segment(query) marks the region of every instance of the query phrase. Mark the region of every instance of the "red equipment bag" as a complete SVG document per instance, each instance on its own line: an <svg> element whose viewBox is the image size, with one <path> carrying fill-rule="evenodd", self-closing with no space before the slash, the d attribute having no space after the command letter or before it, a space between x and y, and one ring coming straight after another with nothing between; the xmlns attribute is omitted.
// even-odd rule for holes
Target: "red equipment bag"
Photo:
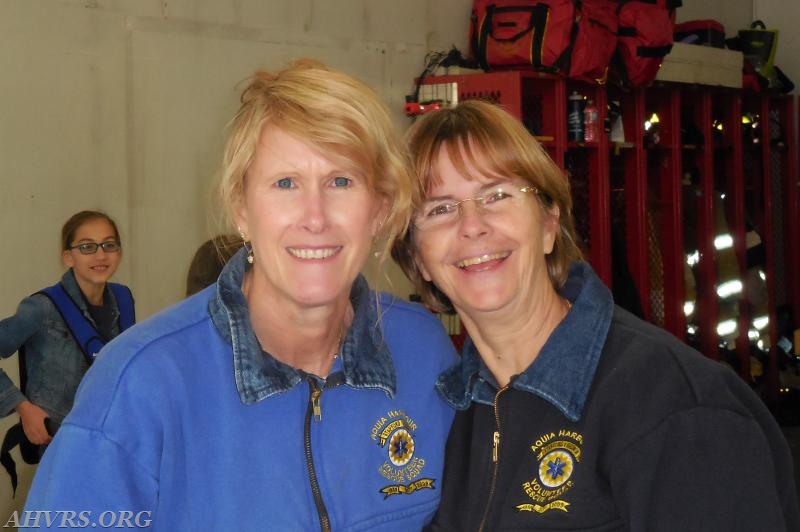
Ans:
<svg viewBox="0 0 800 532"><path fill-rule="evenodd" d="M673 42L674 11L669 0L620 0L617 7L618 23L618 39L617 50L613 61L615 70L623 84L630 87L648 86L655 79L663 59L671 50Z"/></svg>
<svg viewBox="0 0 800 532"><path fill-rule="evenodd" d="M471 55L485 70L527 68L580 80L604 82L616 44L616 18L611 0L474 0L472 12L470 32Z"/></svg>
<svg viewBox="0 0 800 532"><path fill-rule="evenodd" d="M725 31L724 27L719 21L709 19L703 20L693 20L680 23L675 25L674 30L674 41L689 44L703 45L718 48L725 48Z"/></svg>

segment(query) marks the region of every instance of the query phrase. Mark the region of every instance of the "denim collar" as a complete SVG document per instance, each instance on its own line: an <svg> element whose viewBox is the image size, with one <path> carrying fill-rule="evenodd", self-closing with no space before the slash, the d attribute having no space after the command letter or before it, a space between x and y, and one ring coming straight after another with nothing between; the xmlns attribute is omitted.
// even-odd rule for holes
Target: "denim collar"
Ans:
<svg viewBox="0 0 800 532"><path fill-rule="evenodd" d="M510 387L537 395L554 405L570 420L577 421L582 413L610 326L614 308L613 300L610 292L586 262L576 262L570 269L569 277L560 293L572 303L571 310L551 334L533 363L522 373L512 378ZM469 340L465 343L460 363L441 374L436 384L442 396L455 408L462 410L468 408L471 401L492 405L497 388L496 382L481 359L473 343Z"/></svg>
<svg viewBox="0 0 800 532"><path fill-rule="evenodd" d="M88 314L88 308L87 303L75 277L73 269L71 267L61 276L60 283L73 301L80 309L83 314Z"/></svg>
<svg viewBox="0 0 800 532"><path fill-rule="evenodd" d="M252 404L273 395L287 391L306 378L308 374L279 361L270 354L262 350L253 330L246 301L241 288L247 266L245 250L240 250L223 268L209 303L209 312L216 328L233 349L233 361L236 386L242 402L246 404ZM391 397L395 395L396 375L391 353L384 341L380 321L377 294L370 290L365 279L359 274L351 288L350 301L355 312L353 321L343 342L341 353L332 372L341 373L345 384L354 388L374 388L382 390Z"/></svg>

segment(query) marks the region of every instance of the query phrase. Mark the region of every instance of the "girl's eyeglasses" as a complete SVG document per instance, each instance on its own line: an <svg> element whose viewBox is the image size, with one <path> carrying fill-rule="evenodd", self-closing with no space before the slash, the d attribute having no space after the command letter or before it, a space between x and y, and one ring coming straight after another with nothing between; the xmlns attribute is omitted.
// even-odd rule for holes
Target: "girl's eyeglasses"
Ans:
<svg viewBox="0 0 800 532"><path fill-rule="evenodd" d="M120 252L121 246L117 241L107 241L102 243L90 242L85 242L77 244L68 248L69 250L78 249L81 254L88 255L95 254L99 248L102 248L104 252L109 253Z"/></svg>

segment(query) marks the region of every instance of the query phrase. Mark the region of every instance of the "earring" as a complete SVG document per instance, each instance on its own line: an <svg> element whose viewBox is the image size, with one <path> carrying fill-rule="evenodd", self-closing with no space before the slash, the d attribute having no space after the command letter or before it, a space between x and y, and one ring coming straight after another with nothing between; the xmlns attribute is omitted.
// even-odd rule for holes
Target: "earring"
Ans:
<svg viewBox="0 0 800 532"><path fill-rule="evenodd" d="M246 236L240 227L236 227L243 242L243 245L247 252L247 257L246 259L248 263L252 265L254 262L254 256L253 251L252 244L249 244Z"/></svg>
<svg viewBox="0 0 800 532"><path fill-rule="evenodd" d="M380 234L381 231L385 222L388 220L389 214L387 213L385 217L381 220L379 222L376 230L376 234Z"/></svg>

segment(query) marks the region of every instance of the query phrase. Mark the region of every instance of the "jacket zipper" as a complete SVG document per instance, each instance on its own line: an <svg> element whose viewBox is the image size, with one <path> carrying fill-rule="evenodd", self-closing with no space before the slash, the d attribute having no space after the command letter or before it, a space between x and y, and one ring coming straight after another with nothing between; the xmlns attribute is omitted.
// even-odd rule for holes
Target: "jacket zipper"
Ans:
<svg viewBox="0 0 800 532"><path fill-rule="evenodd" d="M322 421L321 400L321 395L324 390L333 388L343 383L342 374L337 374L328 378L321 388L314 377L308 376L310 392L309 401L305 418L304 429L304 446L306 461L312 493L318 513L321 531L326 532L331 532L330 519L323 500L313 460L311 441L311 428L312 420L318 422Z"/></svg>
<svg viewBox="0 0 800 532"><path fill-rule="evenodd" d="M331 532L330 519L322 497L320 488L314 465L311 446L311 429L312 415L317 421L321 421L321 407L320 398L322 390L313 378L309 376L310 397L305 419L304 432L304 442L306 461L308 470L312 493L318 513L320 525L320 529L324 532Z"/></svg>
<svg viewBox="0 0 800 532"><path fill-rule="evenodd" d="M492 453L492 458L493 468L489 494L483 516L478 531L481 532L484 530L489 514L496 486L497 477L499 465L499 455L501 431L499 408L499 397L508 389L508 384L499 389L494 398L493 405L495 420L495 431L493 432Z"/></svg>

